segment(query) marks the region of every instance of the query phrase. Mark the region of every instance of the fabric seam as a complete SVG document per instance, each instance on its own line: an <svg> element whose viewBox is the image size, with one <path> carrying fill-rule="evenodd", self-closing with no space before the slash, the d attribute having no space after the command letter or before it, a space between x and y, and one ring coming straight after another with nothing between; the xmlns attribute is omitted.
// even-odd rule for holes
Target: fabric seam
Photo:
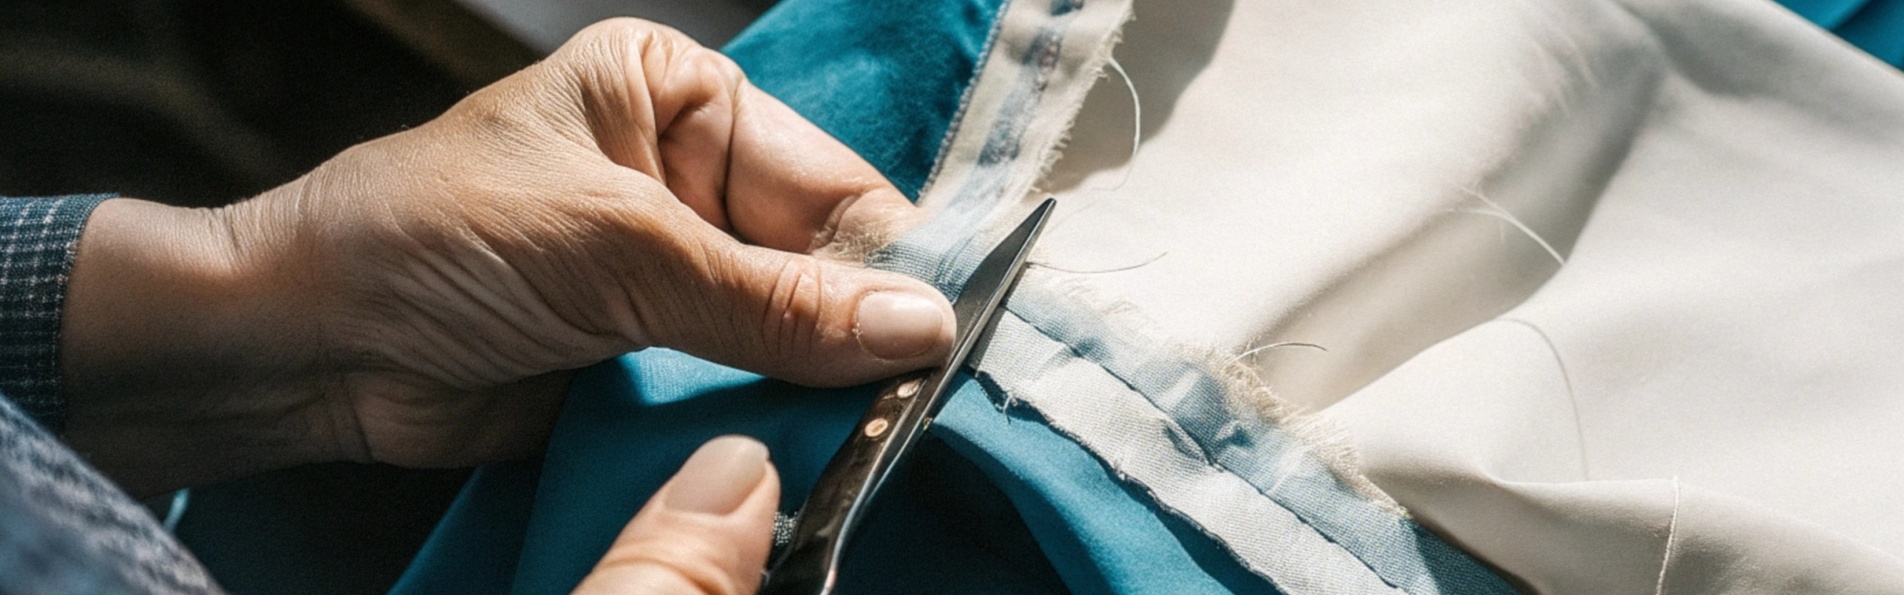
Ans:
<svg viewBox="0 0 1904 595"><path fill-rule="evenodd" d="M1372 566L1361 556L1338 541L1335 537L1315 526L1312 521L1268 493L1264 492L1245 477L1222 463L1209 450L1208 446L1193 438L1190 442L1196 445L1204 463L1211 468L1218 470L1251 486L1258 494L1288 512L1305 527L1358 562L1379 580L1393 588L1405 592L1411 592L1406 588L1395 583ZM1144 403L1161 414L1171 428L1192 436L1168 411L1161 408L1125 376L1105 366L1100 362L1080 353L1071 345L1059 340L1038 324L1008 309L1007 313L1017 318L1047 340L1059 345L1074 359L1088 363L1116 379L1134 394L1139 395ZM1157 506L1170 511L1172 515L1188 522L1213 539L1222 540L1192 517L1164 504L1150 487L1139 482L1126 482L1138 484ZM1038 412L1041 417L1045 417L1052 427L1082 445L1088 443L1064 429L1034 405L1021 399L1029 407ZM1225 552L1234 557L1239 556L1232 547L1224 547ZM1000 383L1000 392L1009 393ZM1272 583L1276 582L1274 578L1265 576ZM1184 362L1196 367L1193 362ZM1245 567L1252 566L1245 561Z"/></svg>
<svg viewBox="0 0 1904 595"><path fill-rule="evenodd" d="M957 107L954 112L936 150L933 165L919 189L916 197L925 197L938 181L939 173L943 169L948 153L964 122L972 103L973 97L986 67L992 60L992 49L997 41L1006 21L1005 16L1013 4L1022 0L1004 0L999 3L999 7L986 38L982 43L979 58L966 82Z"/></svg>

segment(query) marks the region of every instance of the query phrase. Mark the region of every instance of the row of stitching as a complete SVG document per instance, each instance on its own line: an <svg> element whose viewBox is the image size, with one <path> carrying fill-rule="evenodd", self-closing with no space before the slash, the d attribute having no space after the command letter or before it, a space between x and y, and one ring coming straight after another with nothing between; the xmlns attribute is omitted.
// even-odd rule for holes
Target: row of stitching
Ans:
<svg viewBox="0 0 1904 595"><path fill-rule="evenodd" d="M1061 340L1045 327L1015 311L1006 310L1044 338L1057 344L1077 359L1098 368L1117 381L1160 415L1177 432L1190 436L1199 450L1201 462L1210 469L1232 476L1255 489L1258 494L1277 506L1290 512L1293 517L1314 533L1346 554L1361 563L1363 568L1391 587L1405 588L1372 566L1362 556L1345 546L1334 536L1318 527L1304 515L1257 486L1246 477L1225 465L1215 453L1192 433L1182 428L1168 410L1161 407L1129 379L1129 375L1077 350L1073 345ZM1092 442L1075 435L1034 402L1020 399L1028 406L1036 410L1063 433L1089 448ZM1225 541L1194 517L1172 509L1172 513L1189 522L1200 531L1220 541ZM1146 493L1155 494L1150 486L1139 483ZM1160 507L1169 508L1161 500L1157 500ZM1029 288L1035 292L1036 288L1021 287L1020 292ZM1237 555L1233 550L1226 548L1233 556ZM1266 577L1274 582L1277 577Z"/></svg>
<svg viewBox="0 0 1904 595"><path fill-rule="evenodd" d="M985 39L981 45L981 51L970 75L964 85L958 105L948 127L941 139L934 163L918 193L920 197L926 196L933 190L933 186L946 162L946 157L959 134L964 117L970 108L982 74L991 60L991 48L995 45L1004 27L1006 20L1003 15L1012 0L999 0L1000 6L994 17L992 25Z"/></svg>
<svg viewBox="0 0 1904 595"><path fill-rule="evenodd" d="M1436 571L1454 571L1505 591L1510 590L1493 572L1404 516L1364 497L1341 482L1340 470L1321 464L1328 472L1332 491L1321 495L1326 502L1322 506L1296 506L1274 494L1273 482L1253 480L1251 475L1234 469L1225 461L1225 455L1203 442L1209 438L1185 427L1185 434L1197 442L1199 456L1255 487L1263 495L1348 550L1392 584L1434 582ZM1123 355L1082 351L1065 338L1063 331L1052 331L1052 321L1026 322L1047 338L1065 346L1070 353L1104 370L1174 421L1181 421L1180 413L1162 404L1133 375L1161 368L1176 368L1207 381L1220 391L1216 398L1233 398L1234 387L1194 360L1172 356L1173 350L1150 337L1121 330L1123 319L1106 320L1093 309L1079 307L1068 292L1046 292L1041 297L1034 288L1028 301L1021 301L1010 311L1022 318L1035 312L1091 312L1093 322L1107 330L1091 333L1091 343L1119 346L1122 353L1141 352L1141 362L1114 362ZM1281 437L1283 451L1266 453L1269 460L1291 455L1321 463L1309 449L1313 446L1272 419L1233 418L1232 423ZM1370 529L1356 519L1387 522L1385 529ZM1278 475L1277 483L1291 478L1282 469L1263 469ZM1393 554L1406 553L1415 563L1401 563ZM1317 522L1316 514L1334 522Z"/></svg>
<svg viewBox="0 0 1904 595"><path fill-rule="evenodd" d="M1120 480L1145 495L1148 501L1161 510L1180 519L1200 533L1227 546L1219 549L1240 565L1286 591L1291 589L1277 573L1263 568L1260 562L1244 555L1236 547L1229 547L1225 539L1198 516L1174 506L1151 485L1131 477L1099 452L1095 442L1086 438L1067 424L1059 423L1047 411L1027 402L1027 407L1041 417L1052 430L1084 447L1114 472ZM980 371L977 376L988 395L994 397L994 403L1001 406L1012 401L1011 391L990 372ZM1311 532L1326 541L1351 558L1358 557L1310 525ZM1380 577L1371 567L1368 574L1396 590L1407 591ZM1228 471L1204 461L1211 468L1224 473ZM1290 517L1302 522L1301 517L1290 510ZM1275 500L1267 498L1273 505Z"/></svg>
<svg viewBox="0 0 1904 595"><path fill-rule="evenodd" d="M1317 540L1312 545L1333 545L1333 551L1346 559L1339 568L1360 574L1389 589L1402 589L1385 578L1350 549L1330 538L1287 506L1259 492L1253 482L1205 456L1183 451L1180 442L1175 447L1126 433L1109 438L1087 430L1092 421L1074 420L1059 410L1042 406L1040 398L1022 400L1058 431L1092 452L1123 480L1152 496L1152 503L1192 525L1216 542L1253 572L1275 584L1301 591L1300 586L1313 581L1315 576L1304 576L1304 571L1287 568L1276 568L1276 564L1287 564L1288 555L1304 555L1304 551L1286 551L1260 559L1244 554L1239 544L1232 544L1232 538L1214 527L1202 514L1189 511L1161 496L1161 492L1170 492L1184 498L1200 498L1205 501L1221 494L1189 494L1181 490L1187 486L1213 487L1210 481L1161 481L1133 470L1145 466L1124 457L1132 452L1141 452L1146 456L1181 456L1193 461L1195 473L1206 473L1234 484L1239 492L1230 492L1230 496L1260 495L1260 501L1281 510L1293 524L1285 524L1288 530L1302 530ZM1185 432L1170 414L1154 402L1142 390L1097 361L1081 355L1076 347L1026 319L1019 313L1011 313L1017 325L1022 324L1030 334L1012 334L1019 340L1041 341L1055 347L1053 357L1061 357L1095 372L1117 387L1100 387L1093 397L1107 406L1119 406L1100 399L1120 399L1124 406L1136 406L1150 412L1150 416L1125 416L1125 420L1147 423L1160 423L1164 435L1181 435L1203 454L1208 452ZM1028 385L1039 380L1036 376L1022 376L1022 370L1008 370L1024 362L1014 360L998 366L986 366L981 374L990 374L1007 398L1035 393ZM1136 443L1139 448L1127 448L1124 456L1105 450L1113 441L1126 447ZM994 338L994 349L1007 345L1008 338ZM1231 523L1230 528L1247 533L1251 529ZM1263 522L1256 528L1272 528L1276 523ZM1124 397L1113 397L1103 391L1115 391ZM1183 478L1179 471L1162 471ZM1323 556L1309 561L1324 561L1332 557ZM1063 398L1050 395L1033 395L1039 397ZM1075 421L1083 421L1083 425L1071 425ZM1314 555L1314 549L1308 549L1308 555Z"/></svg>

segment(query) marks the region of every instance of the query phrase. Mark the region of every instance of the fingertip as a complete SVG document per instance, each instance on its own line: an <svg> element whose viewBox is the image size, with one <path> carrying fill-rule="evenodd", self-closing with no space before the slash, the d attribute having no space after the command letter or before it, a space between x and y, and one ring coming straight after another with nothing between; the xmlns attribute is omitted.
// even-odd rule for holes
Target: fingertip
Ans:
<svg viewBox="0 0 1904 595"><path fill-rule="evenodd" d="M764 479L768 463L768 452L765 445L749 437L729 434L713 439L697 449L667 485L665 505L672 510L702 514L726 515L736 512Z"/></svg>
<svg viewBox="0 0 1904 595"><path fill-rule="evenodd" d="M771 547L771 531L779 493L779 479L764 444L749 437L733 435L716 438L701 446L628 524L601 561L577 589L576 593L746 593L757 587Z"/></svg>

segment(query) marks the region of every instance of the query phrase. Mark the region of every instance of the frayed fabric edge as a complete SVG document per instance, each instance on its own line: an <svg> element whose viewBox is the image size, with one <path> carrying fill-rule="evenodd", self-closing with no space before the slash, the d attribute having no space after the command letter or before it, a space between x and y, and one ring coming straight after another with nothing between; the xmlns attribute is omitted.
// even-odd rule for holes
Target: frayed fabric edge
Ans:
<svg viewBox="0 0 1904 595"><path fill-rule="evenodd" d="M1162 353L1174 354L1176 358L1199 368L1211 378L1219 380L1234 412L1255 416L1254 421L1270 423L1292 436L1313 456L1317 457L1351 491L1389 512L1404 518L1412 518L1404 506L1361 473L1359 451L1353 446L1351 433L1334 419L1300 410L1279 397L1271 386L1233 354L1214 349L1195 347L1165 338L1154 330L1158 327L1135 306L1124 300L1105 297L1069 273L1034 273L1051 276L1043 283L1080 305L1081 309L1101 314L1108 323L1133 336L1142 338Z"/></svg>

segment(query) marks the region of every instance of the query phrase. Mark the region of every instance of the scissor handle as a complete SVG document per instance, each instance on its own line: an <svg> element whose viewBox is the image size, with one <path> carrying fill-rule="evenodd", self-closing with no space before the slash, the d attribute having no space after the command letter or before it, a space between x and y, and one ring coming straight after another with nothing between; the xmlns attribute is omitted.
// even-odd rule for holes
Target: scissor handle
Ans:
<svg viewBox="0 0 1904 595"><path fill-rule="evenodd" d="M945 369L933 369L901 375L885 384L846 442L829 461L797 519L792 540L766 576L760 595L807 595L831 593L836 585L839 560L868 502L930 424L943 400L932 398L946 379Z"/></svg>

